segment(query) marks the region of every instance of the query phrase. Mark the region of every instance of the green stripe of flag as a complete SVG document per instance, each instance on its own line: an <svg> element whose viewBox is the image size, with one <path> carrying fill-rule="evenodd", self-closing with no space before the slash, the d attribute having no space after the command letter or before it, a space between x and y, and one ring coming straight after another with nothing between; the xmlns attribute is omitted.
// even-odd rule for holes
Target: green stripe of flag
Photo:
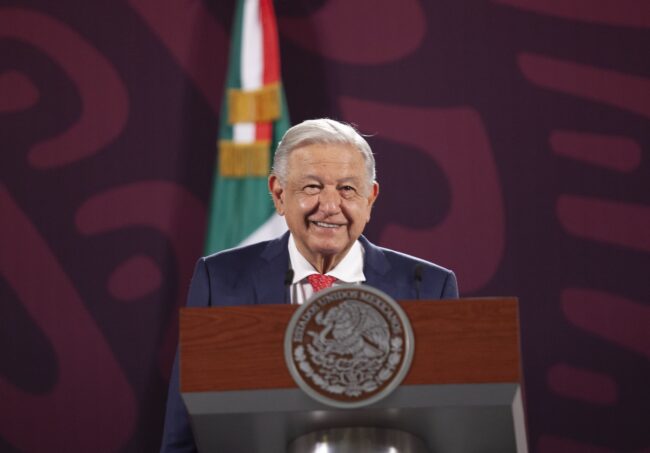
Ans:
<svg viewBox="0 0 650 453"><path fill-rule="evenodd" d="M206 237L205 253L208 254L236 246L266 222L275 211L267 189L267 177L253 176L236 178L222 176L219 172L219 163L217 157L208 218L208 231ZM219 132L219 140L233 140L233 126L227 123L229 110L227 90L231 88L239 89L241 80L240 67L242 35L243 9L244 0L239 0L236 7L226 87L222 105ZM272 125L273 130L269 152L272 156L276 145L290 125L286 100L281 82L280 84L281 115Z"/></svg>

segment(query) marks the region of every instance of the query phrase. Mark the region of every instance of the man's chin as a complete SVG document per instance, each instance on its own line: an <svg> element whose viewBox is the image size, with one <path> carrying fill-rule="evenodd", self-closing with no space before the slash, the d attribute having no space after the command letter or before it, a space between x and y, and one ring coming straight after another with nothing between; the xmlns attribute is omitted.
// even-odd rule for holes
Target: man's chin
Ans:
<svg viewBox="0 0 650 453"><path fill-rule="evenodd" d="M333 258L338 256L346 252L350 248L349 244L334 243L320 242L313 244L310 248L313 254L317 255L324 258Z"/></svg>

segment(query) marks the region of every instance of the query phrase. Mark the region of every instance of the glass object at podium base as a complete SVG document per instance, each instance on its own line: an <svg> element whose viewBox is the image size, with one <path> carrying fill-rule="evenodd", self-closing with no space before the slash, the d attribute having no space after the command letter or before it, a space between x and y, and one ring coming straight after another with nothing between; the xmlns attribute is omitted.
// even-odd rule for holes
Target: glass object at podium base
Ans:
<svg viewBox="0 0 650 453"><path fill-rule="evenodd" d="M356 453L360 452L375 453L430 453L421 439L404 431L389 429L384 429L368 427L355 427L353 428L340 428L316 431L297 438L288 446L288 453Z"/></svg>

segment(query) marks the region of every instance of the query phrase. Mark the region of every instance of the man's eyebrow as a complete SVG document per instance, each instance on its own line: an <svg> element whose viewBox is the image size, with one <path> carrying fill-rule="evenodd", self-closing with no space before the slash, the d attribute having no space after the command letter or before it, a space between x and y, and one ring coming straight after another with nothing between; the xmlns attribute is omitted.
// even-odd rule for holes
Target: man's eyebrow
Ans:
<svg viewBox="0 0 650 453"><path fill-rule="evenodd" d="M321 180L318 176L310 174L303 174L305 175L301 175L299 179L300 181L311 180L321 181Z"/></svg>
<svg viewBox="0 0 650 453"><path fill-rule="evenodd" d="M338 183L351 182L356 183L358 184L360 180L361 179L356 176L351 176L347 177L341 178L337 180Z"/></svg>
<svg viewBox="0 0 650 453"><path fill-rule="evenodd" d="M338 184L350 182L357 184L360 184L361 178L354 176L346 176L336 180ZM305 174L300 176L299 181L303 182L311 180L313 181L322 182L322 178L316 175L310 174Z"/></svg>

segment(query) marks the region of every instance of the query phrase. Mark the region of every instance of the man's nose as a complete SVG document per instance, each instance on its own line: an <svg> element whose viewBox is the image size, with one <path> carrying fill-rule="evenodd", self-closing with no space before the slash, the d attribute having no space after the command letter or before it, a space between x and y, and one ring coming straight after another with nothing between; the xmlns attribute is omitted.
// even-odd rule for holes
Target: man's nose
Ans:
<svg viewBox="0 0 650 453"><path fill-rule="evenodd" d="M326 189L321 190L319 197L319 209L323 212L329 215L337 213L340 211L341 197L337 189L324 188Z"/></svg>

